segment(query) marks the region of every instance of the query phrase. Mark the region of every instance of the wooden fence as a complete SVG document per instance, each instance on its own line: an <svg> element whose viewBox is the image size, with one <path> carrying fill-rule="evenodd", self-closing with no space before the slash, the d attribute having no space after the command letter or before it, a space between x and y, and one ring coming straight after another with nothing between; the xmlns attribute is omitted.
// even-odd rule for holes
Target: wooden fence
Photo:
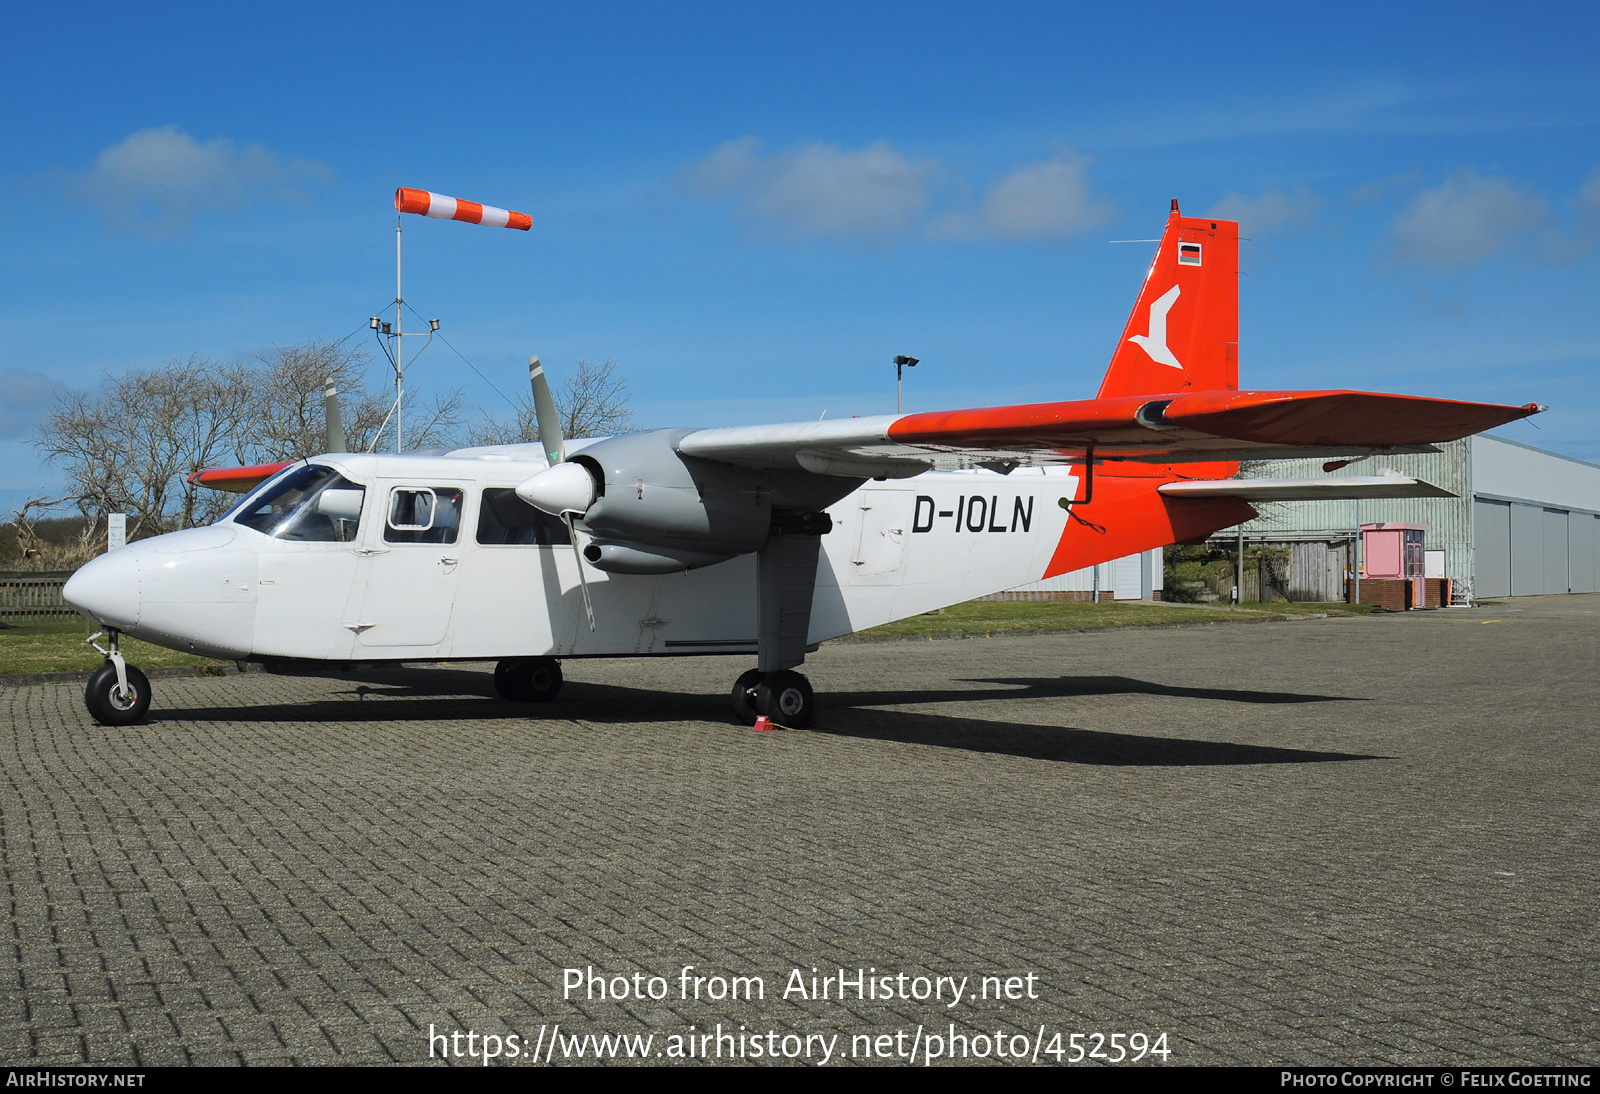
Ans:
<svg viewBox="0 0 1600 1094"><path fill-rule="evenodd" d="M0 620L12 622L77 619L78 614L76 610L66 605L62 598L62 589L73 571L15 571L0 573Z"/></svg>

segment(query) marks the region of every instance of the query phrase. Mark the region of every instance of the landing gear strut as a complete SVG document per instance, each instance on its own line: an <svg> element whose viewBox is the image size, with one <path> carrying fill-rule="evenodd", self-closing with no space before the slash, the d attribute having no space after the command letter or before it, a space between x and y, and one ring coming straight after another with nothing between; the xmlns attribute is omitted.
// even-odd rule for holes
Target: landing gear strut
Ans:
<svg viewBox="0 0 1600 1094"><path fill-rule="evenodd" d="M104 664L91 677L86 687L85 698L86 707L93 718L102 725L123 726L138 723L148 711L152 695L150 684L144 673L136 667L126 664L119 650L120 633L112 629L109 639L110 649L103 648L94 640L107 632L97 632L86 641L107 658Z"/></svg>
<svg viewBox="0 0 1600 1094"><path fill-rule="evenodd" d="M553 657L507 659L499 662L494 672L495 689L501 697L513 701L549 702L555 698L562 686L563 678L559 663Z"/></svg>
<svg viewBox="0 0 1600 1094"><path fill-rule="evenodd" d="M742 674L734 684L731 697L735 718L745 724L753 724L758 715L765 715L772 723L788 728L802 728L810 724L815 714L815 699L810 683L804 675L790 670L779 670L767 673L753 669Z"/></svg>

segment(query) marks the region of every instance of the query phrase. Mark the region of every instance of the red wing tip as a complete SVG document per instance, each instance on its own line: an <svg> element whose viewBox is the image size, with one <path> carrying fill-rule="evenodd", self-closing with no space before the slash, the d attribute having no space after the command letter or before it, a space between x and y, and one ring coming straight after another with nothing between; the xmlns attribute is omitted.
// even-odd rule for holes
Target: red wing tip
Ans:
<svg viewBox="0 0 1600 1094"><path fill-rule="evenodd" d="M295 461L285 461L279 463L246 467L210 468L197 471L186 477L189 483L232 492L245 492L291 465Z"/></svg>

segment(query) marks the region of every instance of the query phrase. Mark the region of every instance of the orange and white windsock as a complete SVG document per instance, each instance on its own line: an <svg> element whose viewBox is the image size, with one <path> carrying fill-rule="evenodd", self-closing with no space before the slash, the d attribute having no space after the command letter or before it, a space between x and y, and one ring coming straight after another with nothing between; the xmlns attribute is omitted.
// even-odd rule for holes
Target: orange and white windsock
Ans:
<svg viewBox="0 0 1600 1094"><path fill-rule="evenodd" d="M435 218L448 219L496 227L504 227L526 231L531 228L531 217L526 214L466 201L427 191L408 188L398 188L395 197L395 204L398 212L420 214Z"/></svg>

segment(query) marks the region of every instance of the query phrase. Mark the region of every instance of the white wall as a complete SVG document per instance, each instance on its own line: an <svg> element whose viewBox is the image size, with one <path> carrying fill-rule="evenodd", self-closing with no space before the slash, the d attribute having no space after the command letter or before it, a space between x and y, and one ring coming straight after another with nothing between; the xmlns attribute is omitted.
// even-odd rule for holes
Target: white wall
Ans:
<svg viewBox="0 0 1600 1094"><path fill-rule="evenodd" d="M1124 560L1117 560L1099 565L1102 598L1128 599L1149 598L1149 591L1138 588L1141 571L1141 554L1149 556L1149 568L1153 589L1162 590L1164 570L1163 549L1157 548L1151 551L1129 556ZM1059 591L1090 592L1094 587L1094 566L1016 587L1015 591ZM1133 587L1118 588L1116 575L1120 564L1122 573L1133 581Z"/></svg>
<svg viewBox="0 0 1600 1094"><path fill-rule="evenodd" d="M1569 458L1489 435L1471 437L1470 449L1472 492L1477 495L1537 502L1544 506L1600 512L1600 466Z"/></svg>

